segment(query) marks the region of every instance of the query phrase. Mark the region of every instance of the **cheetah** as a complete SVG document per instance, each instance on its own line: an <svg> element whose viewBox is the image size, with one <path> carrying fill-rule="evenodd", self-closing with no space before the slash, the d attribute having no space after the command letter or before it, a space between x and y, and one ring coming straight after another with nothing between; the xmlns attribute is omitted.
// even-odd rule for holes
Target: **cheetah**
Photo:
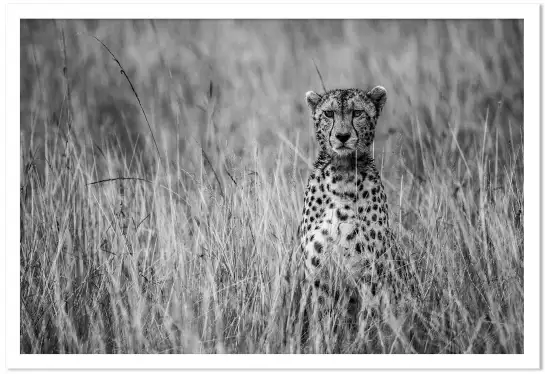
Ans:
<svg viewBox="0 0 545 374"><path fill-rule="evenodd" d="M334 303L338 301L339 294L351 289L360 297L349 296L351 304L357 301L371 307L378 306L387 290L384 286L391 277L393 255L390 250L393 240L389 225L387 198L371 152L377 121L386 102L387 91L383 86L377 86L369 90L355 89L336 89L320 94L312 91L306 92L306 100L313 121L319 152L308 181L304 197L303 216L298 230L303 258L305 279L310 282L311 291L319 304L323 304L329 299ZM339 282L339 277L334 275L343 274L342 283L333 285L332 282ZM335 268L345 270L336 273Z"/></svg>

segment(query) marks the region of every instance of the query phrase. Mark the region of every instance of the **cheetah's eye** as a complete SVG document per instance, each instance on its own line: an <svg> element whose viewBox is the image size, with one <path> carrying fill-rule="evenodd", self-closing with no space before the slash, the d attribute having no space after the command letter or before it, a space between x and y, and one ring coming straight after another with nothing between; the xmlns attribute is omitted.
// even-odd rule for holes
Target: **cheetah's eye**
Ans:
<svg viewBox="0 0 545 374"><path fill-rule="evenodd" d="M332 111L325 111L323 112L325 116L329 118L333 118L334 114L334 112Z"/></svg>
<svg viewBox="0 0 545 374"><path fill-rule="evenodd" d="M360 117L364 112L363 110L354 110L353 113L353 117L356 118Z"/></svg>

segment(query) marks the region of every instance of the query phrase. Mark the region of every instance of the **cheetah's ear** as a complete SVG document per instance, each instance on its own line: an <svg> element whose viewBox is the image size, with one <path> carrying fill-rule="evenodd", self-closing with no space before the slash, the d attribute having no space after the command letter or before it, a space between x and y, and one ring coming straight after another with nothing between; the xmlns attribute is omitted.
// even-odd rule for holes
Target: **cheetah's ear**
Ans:
<svg viewBox="0 0 545 374"><path fill-rule="evenodd" d="M312 112L314 112L316 107L318 103L321 98L321 96L313 91L308 91L305 96L306 98L307 105L308 105Z"/></svg>
<svg viewBox="0 0 545 374"><path fill-rule="evenodd" d="M377 86L370 90L367 94L367 95L374 103L377 110L377 113L380 114L384 105L386 101L387 93L385 88L381 86Z"/></svg>

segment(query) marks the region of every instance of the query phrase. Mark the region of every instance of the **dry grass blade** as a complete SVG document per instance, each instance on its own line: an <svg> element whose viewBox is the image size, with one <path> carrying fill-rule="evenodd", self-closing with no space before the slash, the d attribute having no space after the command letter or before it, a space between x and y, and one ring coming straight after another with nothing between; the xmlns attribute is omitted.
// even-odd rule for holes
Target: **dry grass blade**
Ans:
<svg viewBox="0 0 545 374"><path fill-rule="evenodd" d="M315 68L320 80L324 93L327 92L326 85L325 87L324 81L316 63L314 59L314 57L312 60Z"/></svg>
<svg viewBox="0 0 545 374"><path fill-rule="evenodd" d="M106 45L96 36L84 33L78 33L75 35L82 35L90 37L94 39L100 43L107 51L111 55L113 59L118 65L121 68L120 73L125 77L129 84L136 98L144 116L146 122L150 131L151 136L156 149L157 154L159 158L159 161L161 161L161 157L159 149L145 111L142 105L138 94L132 83L125 70L118 59Z"/></svg>
<svg viewBox="0 0 545 374"><path fill-rule="evenodd" d="M116 177L118 178L113 178L96 181L88 183L86 184L88 185L92 185L104 183L109 182L124 180L132 180L141 181L149 183L153 183L152 182L148 180L143 178L133 177Z"/></svg>

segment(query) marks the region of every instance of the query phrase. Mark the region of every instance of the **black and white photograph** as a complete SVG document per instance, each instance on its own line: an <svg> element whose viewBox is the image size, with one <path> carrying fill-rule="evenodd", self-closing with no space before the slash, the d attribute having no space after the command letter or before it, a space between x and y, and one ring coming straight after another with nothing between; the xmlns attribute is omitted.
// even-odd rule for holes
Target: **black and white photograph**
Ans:
<svg viewBox="0 0 545 374"><path fill-rule="evenodd" d="M526 71L528 21L515 12L509 17L484 16L493 4L483 5L475 15L465 3L467 18L423 17L373 17L372 8L345 6L345 18L306 15L275 17L184 17L182 4L172 14L135 16L107 16L105 3L102 17L23 17L18 21L19 71L19 107L10 126L20 138L5 138L18 149L17 190L19 221L7 217L20 250L7 246L14 260L5 263L18 278L18 298L14 340L19 363L41 356L94 355L90 362L115 355L203 357L204 367L223 355L264 354L271 363L290 357L329 360L325 355L348 355L357 368L367 367L360 355L381 361L384 368L394 365L384 355L443 355L485 358L489 354L522 357L531 350L524 331L538 329L539 285L527 290L529 266L537 283L539 275L538 185L539 90L527 91L526 99L535 92L531 108L525 100L526 81L539 81L539 70ZM525 145L531 143L536 157L530 169ZM533 119L532 131L524 136L527 118ZM534 227L531 240L524 224Z"/></svg>

